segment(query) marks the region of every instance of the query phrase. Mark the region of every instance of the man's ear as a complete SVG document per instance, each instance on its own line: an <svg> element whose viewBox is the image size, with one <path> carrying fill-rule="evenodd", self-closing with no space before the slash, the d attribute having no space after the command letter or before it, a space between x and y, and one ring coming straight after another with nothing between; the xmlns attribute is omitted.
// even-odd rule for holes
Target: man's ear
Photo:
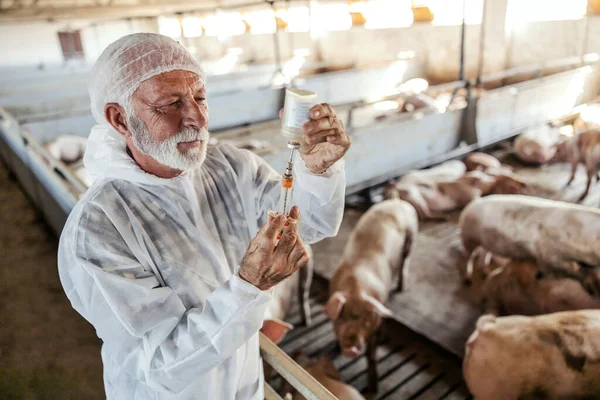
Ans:
<svg viewBox="0 0 600 400"><path fill-rule="evenodd" d="M105 116L106 121L113 127L113 129L126 138L130 137L130 132L127 125L127 121L126 114L124 108L120 105L116 103L107 103L104 108Z"/></svg>

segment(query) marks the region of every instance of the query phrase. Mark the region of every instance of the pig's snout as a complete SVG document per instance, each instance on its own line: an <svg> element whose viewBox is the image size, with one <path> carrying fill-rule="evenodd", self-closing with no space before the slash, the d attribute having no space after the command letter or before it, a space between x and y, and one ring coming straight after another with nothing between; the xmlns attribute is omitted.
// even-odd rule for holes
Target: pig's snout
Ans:
<svg viewBox="0 0 600 400"><path fill-rule="evenodd" d="M362 351L362 350L355 346L352 347L343 349L343 355L346 357L351 358L355 358L359 357Z"/></svg>
<svg viewBox="0 0 600 400"><path fill-rule="evenodd" d="M347 357L354 358L358 357L362 352L364 345L363 341L361 340L359 336L355 334L351 334L344 337L340 344L341 344L343 354Z"/></svg>

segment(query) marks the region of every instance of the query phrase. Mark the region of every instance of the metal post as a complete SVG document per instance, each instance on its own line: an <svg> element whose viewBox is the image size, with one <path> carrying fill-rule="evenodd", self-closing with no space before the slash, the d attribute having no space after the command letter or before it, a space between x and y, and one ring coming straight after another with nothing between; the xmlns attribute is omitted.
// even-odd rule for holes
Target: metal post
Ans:
<svg viewBox="0 0 600 400"><path fill-rule="evenodd" d="M466 12L466 0L463 0L463 14L462 18L461 37L460 63L459 80L465 80L465 67L464 63L465 53L465 42L466 22L465 18Z"/></svg>
<svg viewBox="0 0 600 400"><path fill-rule="evenodd" d="M591 11L592 7L591 4L591 0L588 0L588 4L586 10L584 30L584 35L582 47L581 60L582 65L584 62L584 57L587 52L589 44L589 32L590 28L589 15Z"/></svg>
<svg viewBox="0 0 600 400"><path fill-rule="evenodd" d="M277 27L277 23L275 15L274 16L275 23L276 27L276 31L273 35L274 45L274 51L275 59L279 73L283 73L283 67L281 57L280 46ZM274 0L268 0L267 2L269 3L273 11L275 13Z"/></svg>
<svg viewBox="0 0 600 400"><path fill-rule="evenodd" d="M479 55L479 60L477 74L476 83L476 87L482 86L481 78L483 74L484 65L485 57L484 58L485 50L485 42L487 21L486 14L486 7L487 3L486 0L482 0L483 4L482 5L482 18L480 26L480 32Z"/></svg>
<svg viewBox="0 0 600 400"><path fill-rule="evenodd" d="M465 81L465 65L464 67L465 59L465 39L466 23L465 19L466 11L466 0L463 0L463 10L461 32L460 57L459 74L459 78L458 76L459 81ZM459 89L457 87L453 92L449 104L451 105ZM469 88L466 89L469 90Z"/></svg>

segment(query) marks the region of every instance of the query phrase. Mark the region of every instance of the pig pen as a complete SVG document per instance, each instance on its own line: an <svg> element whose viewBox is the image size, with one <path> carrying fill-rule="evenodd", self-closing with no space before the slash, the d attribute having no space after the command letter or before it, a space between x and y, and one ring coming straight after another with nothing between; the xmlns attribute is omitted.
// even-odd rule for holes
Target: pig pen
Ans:
<svg viewBox="0 0 600 400"><path fill-rule="evenodd" d="M291 355L300 350L315 359L326 353L340 373L343 381L355 387L369 400L398 399L436 399L459 400L472 399L462 378L461 363L459 358L395 321L387 320L383 326L382 341L377 350L377 367L379 374L379 386L377 394L365 394L367 383L367 360L364 354L355 359L343 358L336 349L336 341L331 320L323 313L323 305L327 301L328 285L325 279L317 277L312 285L310 302L312 321L310 327L297 327L290 331L279 345L285 352ZM300 324L300 309L295 302L286 320L294 325ZM281 377L275 376L268 381L276 391L282 383ZM316 261L320 260L324 254L316 254Z"/></svg>
<svg viewBox="0 0 600 400"><path fill-rule="evenodd" d="M459 211L448 214L448 221L443 222L421 221L418 238L412 254L404 270L404 291L392 295L388 305L392 310L398 322L423 335L459 357L463 356L465 343L474 328L476 320L482 314L477 287L466 286L463 281L463 275L467 260L463 253L458 226ZM502 160L515 166L515 173L531 186L531 190L526 194L557 200L575 202L584 191L586 180L585 169L581 166L572 185L563 189L570 176L570 164L552 164L539 167L524 166L502 149L492 152ZM328 239L314 245L316 273L328 280L332 277L346 242L353 228L364 211L350 206L346 209L341 229L337 237ZM592 185L589 196L580 204L596 207L600 206L600 185Z"/></svg>

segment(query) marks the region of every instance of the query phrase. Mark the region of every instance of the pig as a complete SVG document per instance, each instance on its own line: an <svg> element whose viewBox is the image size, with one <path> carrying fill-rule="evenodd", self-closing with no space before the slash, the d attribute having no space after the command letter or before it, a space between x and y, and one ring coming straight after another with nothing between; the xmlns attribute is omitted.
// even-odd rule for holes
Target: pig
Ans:
<svg viewBox="0 0 600 400"><path fill-rule="evenodd" d="M596 250L600 234L600 210L575 204L521 195L493 195L472 202L461 213L459 221L462 243L466 251L470 255L466 279L470 280L474 250L480 246L493 253L516 259L535 259L543 270L554 269L574 273L586 266L600 266L600 251Z"/></svg>
<svg viewBox="0 0 600 400"><path fill-rule="evenodd" d="M501 174L489 175L480 171L471 171L454 181L442 182L436 182L431 185L426 185L395 183L388 185L384 191L384 199L399 198L410 203L415 209L420 219L424 220L429 219L447 219L441 214L461 209L475 199L490 194L520 194L527 186L526 184L514 176Z"/></svg>
<svg viewBox="0 0 600 400"><path fill-rule="evenodd" d="M600 327L600 310L582 310L562 312L532 317L526 316L515 316L499 317L484 315L478 321L475 330L466 343L465 356L463 360L463 374L468 387L473 396L479 400L537 400L542 399L553 400L596 399L600 397Z"/></svg>
<svg viewBox="0 0 600 400"><path fill-rule="evenodd" d="M61 135L44 146L53 158L67 164L72 164L82 159L86 149L87 143L87 138L71 135Z"/></svg>
<svg viewBox="0 0 600 400"><path fill-rule="evenodd" d="M420 109L429 108L437 108L437 104L434 98L424 94L414 94L407 97L403 99L403 103L399 107L398 112L413 112Z"/></svg>
<svg viewBox="0 0 600 400"><path fill-rule="evenodd" d="M511 259L489 252L482 247L479 247L474 250L473 259L473 271L474 279L478 277L478 282L480 282L480 286L483 286L485 279L494 271L508 263Z"/></svg>
<svg viewBox="0 0 600 400"><path fill-rule="evenodd" d="M519 315L536 315L564 311L587 309L600 309L600 299L591 296L579 281L566 277L556 277L547 275L540 269L534 260L512 260L489 273L482 290L486 313L498 316L518 314Z"/></svg>
<svg viewBox="0 0 600 400"><path fill-rule="evenodd" d="M556 162L569 162L572 166L571 174L566 186L568 187L574 179L579 164L584 164L587 174L587 184L584 193L580 196L579 201L583 200L588 194L593 178L600 181L600 130L589 130L564 141L556 145L556 153L552 160Z"/></svg>
<svg viewBox="0 0 600 400"><path fill-rule="evenodd" d="M592 129L596 130L600 129L600 104L590 104L585 107L581 112L576 119L573 124L573 129L576 134L578 134Z"/></svg>
<svg viewBox="0 0 600 400"><path fill-rule="evenodd" d="M368 387L370 391L377 391L377 376L375 356L377 340L377 333L383 318L392 317L392 313L385 305L395 284L396 291L402 290L403 280L403 268L410 253L418 231L418 219L415 209L407 202L397 199L383 201L373 206L360 218L346 245L341 261L330 283L330 297L325 307L325 312L333 321L335 334L344 355L348 357L358 357L366 344L368 365Z"/></svg>
<svg viewBox="0 0 600 400"><path fill-rule="evenodd" d="M464 163L458 160L452 160L440 164L431 168L420 170L413 170L401 177L397 182L403 184L408 183L412 184L431 185L437 182L442 182L453 181L461 177L466 171L466 167Z"/></svg>
<svg viewBox="0 0 600 400"><path fill-rule="evenodd" d="M550 127L548 124L538 128L528 130L520 134L513 143L515 155L522 161L529 164L541 165L546 163L552 159L556 151L555 144L559 142L560 135L558 129Z"/></svg>
<svg viewBox="0 0 600 400"><path fill-rule="evenodd" d="M85 166L81 165L73 170L73 174L86 186L89 188L93 183L95 178L91 175L90 175Z"/></svg>
<svg viewBox="0 0 600 400"><path fill-rule="evenodd" d="M508 174L513 171L511 167L503 164L496 158L489 154L481 152L471 152L465 157L463 161L466 167L466 171L473 171L477 170L485 172L489 170L500 171L504 172Z"/></svg>
<svg viewBox="0 0 600 400"><path fill-rule="evenodd" d="M342 382L340 374L331 361L326 355L322 355L317 362L312 360L305 354L301 352L296 352L292 358L337 398L347 400L366 400L356 388ZM286 399L301 400L306 400L306 398L294 390L290 383L285 383L282 392L286 393Z"/></svg>

